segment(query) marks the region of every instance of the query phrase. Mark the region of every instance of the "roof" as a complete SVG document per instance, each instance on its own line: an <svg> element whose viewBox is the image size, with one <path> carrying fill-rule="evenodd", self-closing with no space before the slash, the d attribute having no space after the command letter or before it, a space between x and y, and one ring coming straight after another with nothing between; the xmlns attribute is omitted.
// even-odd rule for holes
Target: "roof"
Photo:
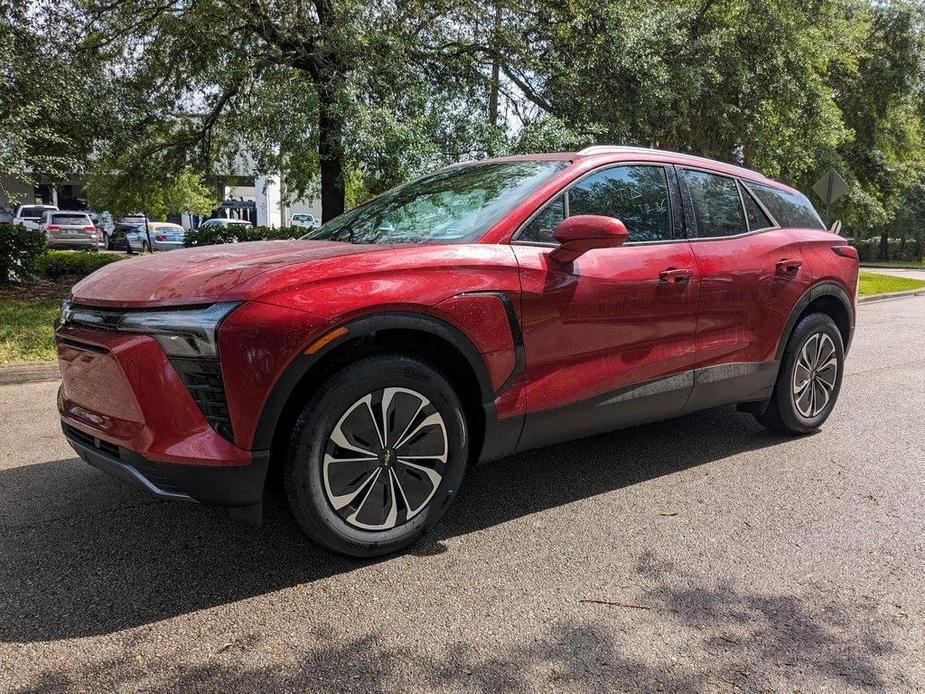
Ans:
<svg viewBox="0 0 925 694"><path fill-rule="evenodd" d="M758 182L762 182L790 189L786 185L768 178L758 172L739 166L694 155L652 148L611 145L594 145L575 152L533 154L517 155L497 158L503 161L544 160L553 160L578 161L588 159L599 159L601 163L631 159L641 155L654 160L709 169L718 172Z"/></svg>
<svg viewBox="0 0 925 694"><path fill-rule="evenodd" d="M663 157L679 163L686 163L692 166L699 166L724 172L737 176L776 183L757 172L740 166L689 154L651 148L609 145L595 145L583 149L575 153L575 157L588 157L606 155L642 155Z"/></svg>

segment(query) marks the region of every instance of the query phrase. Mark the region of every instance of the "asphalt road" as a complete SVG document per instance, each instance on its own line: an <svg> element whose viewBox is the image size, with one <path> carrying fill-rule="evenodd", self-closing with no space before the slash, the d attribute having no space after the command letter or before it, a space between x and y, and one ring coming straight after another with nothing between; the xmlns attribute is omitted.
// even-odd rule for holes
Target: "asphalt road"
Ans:
<svg viewBox="0 0 925 694"><path fill-rule="evenodd" d="M472 470L452 511L433 535L409 553L375 562L355 562L325 553L303 539L279 502L272 504L263 530L240 526L220 511L154 500L105 477L74 458L57 430L53 383L0 387L0 690L354 691L924 691L925 681L925 296L864 305L838 408L821 433L796 440L766 434L750 417L725 408L518 456Z"/></svg>

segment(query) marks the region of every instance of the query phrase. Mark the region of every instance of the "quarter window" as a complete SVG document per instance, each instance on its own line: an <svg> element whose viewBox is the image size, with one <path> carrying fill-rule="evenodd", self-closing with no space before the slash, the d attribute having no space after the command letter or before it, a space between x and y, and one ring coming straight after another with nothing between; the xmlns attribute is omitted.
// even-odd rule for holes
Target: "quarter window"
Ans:
<svg viewBox="0 0 925 694"><path fill-rule="evenodd" d="M733 178L690 170L682 170L692 198L698 229L698 237L723 237L743 233L748 230L744 211L737 187L737 183Z"/></svg>
<svg viewBox="0 0 925 694"><path fill-rule="evenodd" d="M519 239L524 241L537 242L553 242L553 233L556 227L565 217L565 194L559 196L551 202L523 229Z"/></svg>
<svg viewBox="0 0 925 694"><path fill-rule="evenodd" d="M818 229L825 229L826 227L808 199L802 194L782 190L763 184L749 183L748 186L756 195L783 227Z"/></svg>
<svg viewBox="0 0 925 694"><path fill-rule="evenodd" d="M745 209L749 230L752 231L774 227L774 225L759 205L745 186L740 183L740 190Z"/></svg>

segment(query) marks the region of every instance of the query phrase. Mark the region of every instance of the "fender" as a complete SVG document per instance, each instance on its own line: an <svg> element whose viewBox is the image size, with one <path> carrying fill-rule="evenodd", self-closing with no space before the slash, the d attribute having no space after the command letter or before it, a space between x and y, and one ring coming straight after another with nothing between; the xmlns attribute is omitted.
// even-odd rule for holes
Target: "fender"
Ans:
<svg viewBox="0 0 925 694"><path fill-rule="evenodd" d="M383 313L351 320L340 325L349 329L349 338L368 337L384 330L405 329L428 333L445 340L457 348L469 364L476 376L483 406L493 402L493 394L487 370L479 352L469 339L457 328L435 317L420 313ZM334 340L310 356L301 351L285 369L273 387L262 410L255 432L252 444L252 450L265 450L271 447L277 424L285 406L298 384L314 365L326 355L343 344L343 340Z"/></svg>
<svg viewBox="0 0 925 694"><path fill-rule="evenodd" d="M841 285L833 281L824 281L810 287L800 298L796 303L786 323L777 347L775 359L780 362L787 344L799 317L809 304L823 296L832 296L841 302L849 318L849 325L848 338L844 346L845 352L847 354L854 332L855 322L855 315L854 304L850 296Z"/></svg>

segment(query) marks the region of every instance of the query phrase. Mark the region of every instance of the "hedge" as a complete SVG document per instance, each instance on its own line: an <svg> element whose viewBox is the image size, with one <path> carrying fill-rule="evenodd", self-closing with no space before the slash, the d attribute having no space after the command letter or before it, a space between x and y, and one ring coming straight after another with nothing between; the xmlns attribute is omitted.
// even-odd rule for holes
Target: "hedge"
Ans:
<svg viewBox="0 0 925 694"><path fill-rule="evenodd" d="M4 284L14 281L22 281L30 279L35 269L36 261L46 249L45 237L41 232L16 225L4 223L0 225L0 284Z"/></svg>
<svg viewBox="0 0 925 694"><path fill-rule="evenodd" d="M286 240L298 238L306 233L307 229L296 227L286 227L274 228L265 226L247 227L240 225L232 225L228 227L213 227L188 230L185 235L184 245L188 247L195 246L205 246L225 243L246 242L264 240Z"/></svg>
<svg viewBox="0 0 925 694"><path fill-rule="evenodd" d="M922 245L918 243L915 237L908 237L904 239L888 238L888 253L887 258L881 258L881 236L874 236L870 238L852 241L852 245L857 249L861 261L892 260L917 260L923 253Z"/></svg>
<svg viewBox="0 0 925 694"><path fill-rule="evenodd" d="M87 251L78 251L74 252L64 251L48 250L45 254L38 257L33 264L36 272L51 279L58 279L65 276L85 276L110 263L124 260L127 256Z"/></svg>

